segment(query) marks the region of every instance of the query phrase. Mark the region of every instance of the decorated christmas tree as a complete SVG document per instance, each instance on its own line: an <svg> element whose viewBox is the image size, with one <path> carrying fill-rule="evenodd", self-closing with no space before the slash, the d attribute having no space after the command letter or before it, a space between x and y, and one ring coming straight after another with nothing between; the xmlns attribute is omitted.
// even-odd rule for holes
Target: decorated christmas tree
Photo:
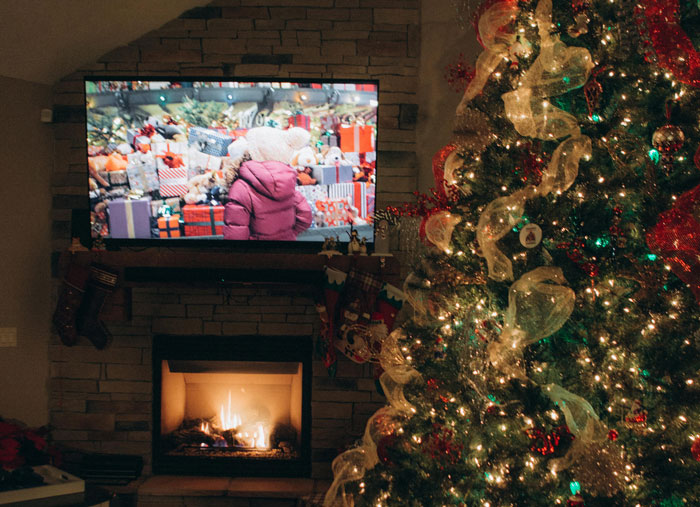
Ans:
<svg viewBox="0 0 700 507"><path fill-rule="evenodd" d="M416 204L388 212L421 216L422 237L432 246L406 281L405 291L414 315L384 341L379 359L385 371L380 380L389 404L371 417L361 443L337 457L333 466L335 480L326 496L326 506L554 506L665 506L700 505L700 129L700 54L695 50L700 34L700 11L696 3L673 0L487 0L475 11L476 36L483 47L456 113L453 139L434 157L435 190Z"/></svg>

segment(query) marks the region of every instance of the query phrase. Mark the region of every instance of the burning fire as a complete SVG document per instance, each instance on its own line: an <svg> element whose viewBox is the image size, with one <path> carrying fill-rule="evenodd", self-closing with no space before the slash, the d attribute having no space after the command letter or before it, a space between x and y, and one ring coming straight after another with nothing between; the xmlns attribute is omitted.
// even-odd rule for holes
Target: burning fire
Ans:
<svg viewBox="0 0 700 507"><path fill-rule="evenodd" d="M243 422L241 416L237 413L233 411L231 396L231 392L229 390L227 406L223 402L220 406L220 424L223 431L230 430L236 431L235 436L244 441L254 448L265 449L269 448L269 444L267 440L267 435L262 423L258 422L253 435L250 435L249 431L242 431ZM208 423L202 423L201 430L205 433L209 434L209 427Z"/></svg>

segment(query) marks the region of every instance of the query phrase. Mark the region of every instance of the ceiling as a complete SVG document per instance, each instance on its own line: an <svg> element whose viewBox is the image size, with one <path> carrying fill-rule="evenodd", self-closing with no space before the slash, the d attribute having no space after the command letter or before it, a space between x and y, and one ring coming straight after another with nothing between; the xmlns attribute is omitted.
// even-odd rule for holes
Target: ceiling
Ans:
<svg viewBox="0 0 700 507"><path fill-rule="evenodd" d="M0 75L39 83L52 84L84 65L92 63L111 50L124 45L157 28L189 9L208 4L210 0L0 0Z"/></svg>

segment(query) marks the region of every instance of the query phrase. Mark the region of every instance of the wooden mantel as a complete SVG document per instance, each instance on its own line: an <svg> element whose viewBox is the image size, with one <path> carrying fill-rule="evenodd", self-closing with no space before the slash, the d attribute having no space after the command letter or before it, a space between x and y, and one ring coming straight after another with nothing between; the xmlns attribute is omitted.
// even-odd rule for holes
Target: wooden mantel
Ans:
<svg viewBox="0 0 700 507"><path fill-rule="evenodd" d="M314 278L313 273L320 274L326 265L346 272L352 267L377 274L390 283L399 283L399 261L394 257L347 255L335 255L330 257L312 253L252 252L243 253L226 251L183 250L160 248L151 248L146 250L94 251L63 252L60 267L65 268L71 261L82 264L101 263L120 272L122 284L126 286L137 286L186 282L192 284L198 273L207 275L201 277L203 283L216 279L218 283L286 282L295 280L293 274L306 274L310 280ZM167 279L162 276L167 272L177 275Z"/></svg>

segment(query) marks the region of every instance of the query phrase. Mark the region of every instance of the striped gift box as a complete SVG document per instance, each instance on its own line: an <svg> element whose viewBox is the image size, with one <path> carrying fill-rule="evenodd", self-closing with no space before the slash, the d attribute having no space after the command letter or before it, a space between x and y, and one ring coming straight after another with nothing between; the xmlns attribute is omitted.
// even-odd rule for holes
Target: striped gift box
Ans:
<svg viewBox="0 0 700 507"><path fill-rule="evenodd" d="M172 168L166 167L162 167L158 169L158 175L160 183L160 193L161 197L173 197L185 195L188 191L187 184L187 168L185 167Z"/></svg>
<svg viewBox="0 0 700 507"><path fill-rule="evenodd" d="M352 198L354 193L354 183L335 183L328 185L328 197L331 199L338 199L347 198L349 202L352 202Z"/></svg>

